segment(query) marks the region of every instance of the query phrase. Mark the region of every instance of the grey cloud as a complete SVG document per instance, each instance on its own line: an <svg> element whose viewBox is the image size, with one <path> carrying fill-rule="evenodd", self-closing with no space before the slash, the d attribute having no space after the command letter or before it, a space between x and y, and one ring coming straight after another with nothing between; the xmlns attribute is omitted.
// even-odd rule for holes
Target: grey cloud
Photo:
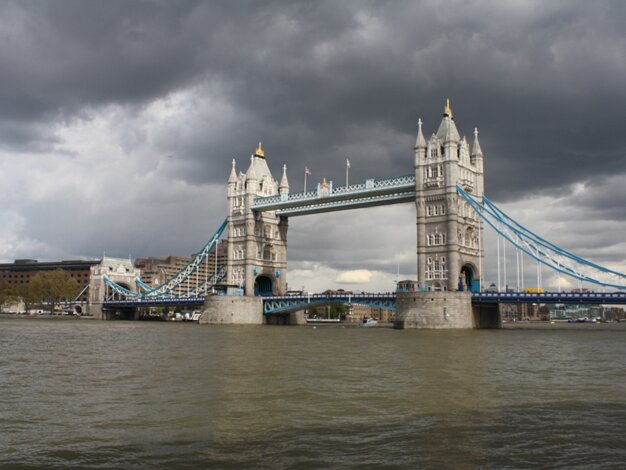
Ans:
<svg viewBox="0 0 626 470"><path fill-rule="evenodd" d="M119 106L115 139L131 170L154 171L195 187L224 184L233 157L242 171L257 141L262 140L275 176L286 162L293 191L302 187L304 165L313 168L315 182L323 177L343 182L346 157L352 161L351 180L410 173L417 118L422 117L428 135L436 130L445 98L450 97L460 131L469 137L478 125L485 158L487 192L495 202L515 202L539 195L562 198L576 182L606 181L609 176L626 174L624 132L626 101L622 83L626 70L625 5L621 2L419 2L158 2L138 1L84 2L4 2L0 7L0 148L8 152L67 153L84 160L90 158L71 146L66 148L54 129L98 118L107 107ZM344 231L332 237L332 246L295 230L290 252L297 263L317 257L332 259L335 266L352 267L353 258L368 260L369 265L395 271L395 263L376 254L376 243L364 242L358 253L346 254ZM190 94L180 115L143 129L141 116L154 102L177 93ZM164 240L137 250L189 251L187 242L181 244L158 225L158 207L147 205L145 227L135 227L137 240L158 231ZM596 193L579 204L581 218L599 214L608 219L620 219L622 212L616 202ZM95 229L92 235L101 244L125 251L125 241ZM217 221L224 213L225 202L212 192L210 207L202 213ZM333 223L358 224L362 212L327 218ZM46 204L36 208L24 206L24 216L45 218ZM135 210L144 203L139 190L126 203ZM409 234L396 243L413 243L412 216L408 215ZM205 237L202 227L190 228L190 238ZM313 231L316 225L294 220L294 225ZM380 239L395 239L392 232L376 231ZM206 201L190 203L189 216ZM48 236L44 224L30 227ZM89 251L86 245L76 244L78 251ZM61 230L53 239L62 244Z"/></svg>

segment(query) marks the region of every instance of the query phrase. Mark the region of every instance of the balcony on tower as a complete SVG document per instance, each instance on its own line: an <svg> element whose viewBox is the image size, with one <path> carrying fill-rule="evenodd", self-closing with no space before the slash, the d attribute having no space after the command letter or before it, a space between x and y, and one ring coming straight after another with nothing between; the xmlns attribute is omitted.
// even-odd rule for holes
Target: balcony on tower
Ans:
<svg viewBox="0 0 626 470"><path fill-rule="evenodd" d="M468 176L467 177L463 177L459 178L459 180L458 184L462 186L464 190L468 192L468 193L472 193L474 189L475 185L473 180L474 179Z"/></svg>

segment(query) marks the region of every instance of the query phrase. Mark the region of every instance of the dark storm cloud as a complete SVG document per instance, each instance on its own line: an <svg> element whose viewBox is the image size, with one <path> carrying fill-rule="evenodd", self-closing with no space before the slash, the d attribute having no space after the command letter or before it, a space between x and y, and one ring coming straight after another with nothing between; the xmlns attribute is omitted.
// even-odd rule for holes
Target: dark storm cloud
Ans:
<svg viewBox="0 0 626 470"><path fill-rule="evenodd" d="M350 1L335 2L125 1L90 2L65 0L42 2L2 2L0 15L0 148L11 153L65 154L87 159L77 148L65 148L58 128L96 120L107 107L117 107L119 149L128 157L117 162L132 165L138 151L151 156L157 172L197 187L225 182L233 156L242 171L258 139L263 141L274 176L286 162L292 190L301 190L304 165L313 168L313 181L326 177L342 182L346 157L352 161L351 180L410 173L417 117L424 119L427 137L437 129L445 99L450 96L460 134L470 137L478 125L485 158L486 190L494 201L512 201L542 195L561 197L570 193L573 182L600 185L626 172L626 94L623 87L626 74L626 4L619 2L554 1L398 2ZM186 109L153 129L134 128L152 104L177 93L186 93ZM620 217L619 204L594 192L579 206L589 211L601 210L607 219ZM158 231L157 205L152 216L146 213L145 232ZM46 206L38 199L37 212L45 221ZM215 220L223 215L215 202ZM339 263L350 262L325 252ZM104 232L96 223L93 234Z"/></svg>
<svg viewBox="0 0 626 470"><path fill-rule="evenodd" d="M2 7L3 28L0 109L4 116L22 120L57 119L59 111L70 117L85 107L110 103L139 104L202 80L221 82L231 104L239 110L243 126L220 139L200 140L177 152L184 158L205 160L207 148L217 155L248 155L256 138L267 140L272 155L298 167L307 162L339 178L345 156L358 161L354 168L355 177L370 176L382 162L390 174L409 171L412 141L417 114L423 116L428 132L435 132L444 98L451 95L461 131L469 136L475 124L482 128L489 190L496 197L519 197L526 191L564 185L593 174L608 174L626 170L623 141L626 95L623 91L626 49L622 29L626 9L619 1L589 5L585 2L516 3L364 2L84 2L9 2ZM213 166L200 175L190 170L189 177L219 178ZM33 141L24 136L24 146Z"/></svg>

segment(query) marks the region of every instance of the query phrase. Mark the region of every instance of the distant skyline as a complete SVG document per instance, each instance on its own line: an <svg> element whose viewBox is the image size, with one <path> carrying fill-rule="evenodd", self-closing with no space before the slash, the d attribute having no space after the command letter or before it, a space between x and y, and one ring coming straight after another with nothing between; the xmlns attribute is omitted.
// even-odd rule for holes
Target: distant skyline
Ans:
<svg viewBox="0 0 626 470"><path fill-rule="evenodd" d="M426 137L437 130L446 98L450 98L458 130L470 140L477 126L484 154L486 194L521 222L569 251L626 272L626 94L623 82L626 75L626 4L618 1L413 2L337 1L202 2L118 1L94 2L49 0L0 2L0 262L29 258L48 260L80 258L188 255L200 248L226 216L226 182L233 157L244 172L257 142L262 141L273 176L278 179L285 163L292 191L302 191L305 166L312 170L306 181L310 189L325 177L344 185L346 159L350 160L350 182L411 173L418 117L423 120ZM393 290L398 266L402 277L415 277L415 208L409 204L290 219L288 280L293 289L319 290L334 287L374 291ZM495 281L493 236L486 232L486 282Z"/></svg>

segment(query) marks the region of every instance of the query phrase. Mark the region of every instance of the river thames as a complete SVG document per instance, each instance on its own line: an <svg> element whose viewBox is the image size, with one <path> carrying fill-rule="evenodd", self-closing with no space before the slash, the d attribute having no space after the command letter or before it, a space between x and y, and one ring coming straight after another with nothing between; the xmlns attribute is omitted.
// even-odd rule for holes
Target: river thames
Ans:
<svg viewBox="0 0 626 470"><path fill-rule="evenodd" d="M306 468L624 468L626 457L626 325L547 325L513 329L470 331L436 331L394 330L389 328L242 326L237 327L163 323L2 319L0 325L0 468L22 469L33 468Z"/></svg>

